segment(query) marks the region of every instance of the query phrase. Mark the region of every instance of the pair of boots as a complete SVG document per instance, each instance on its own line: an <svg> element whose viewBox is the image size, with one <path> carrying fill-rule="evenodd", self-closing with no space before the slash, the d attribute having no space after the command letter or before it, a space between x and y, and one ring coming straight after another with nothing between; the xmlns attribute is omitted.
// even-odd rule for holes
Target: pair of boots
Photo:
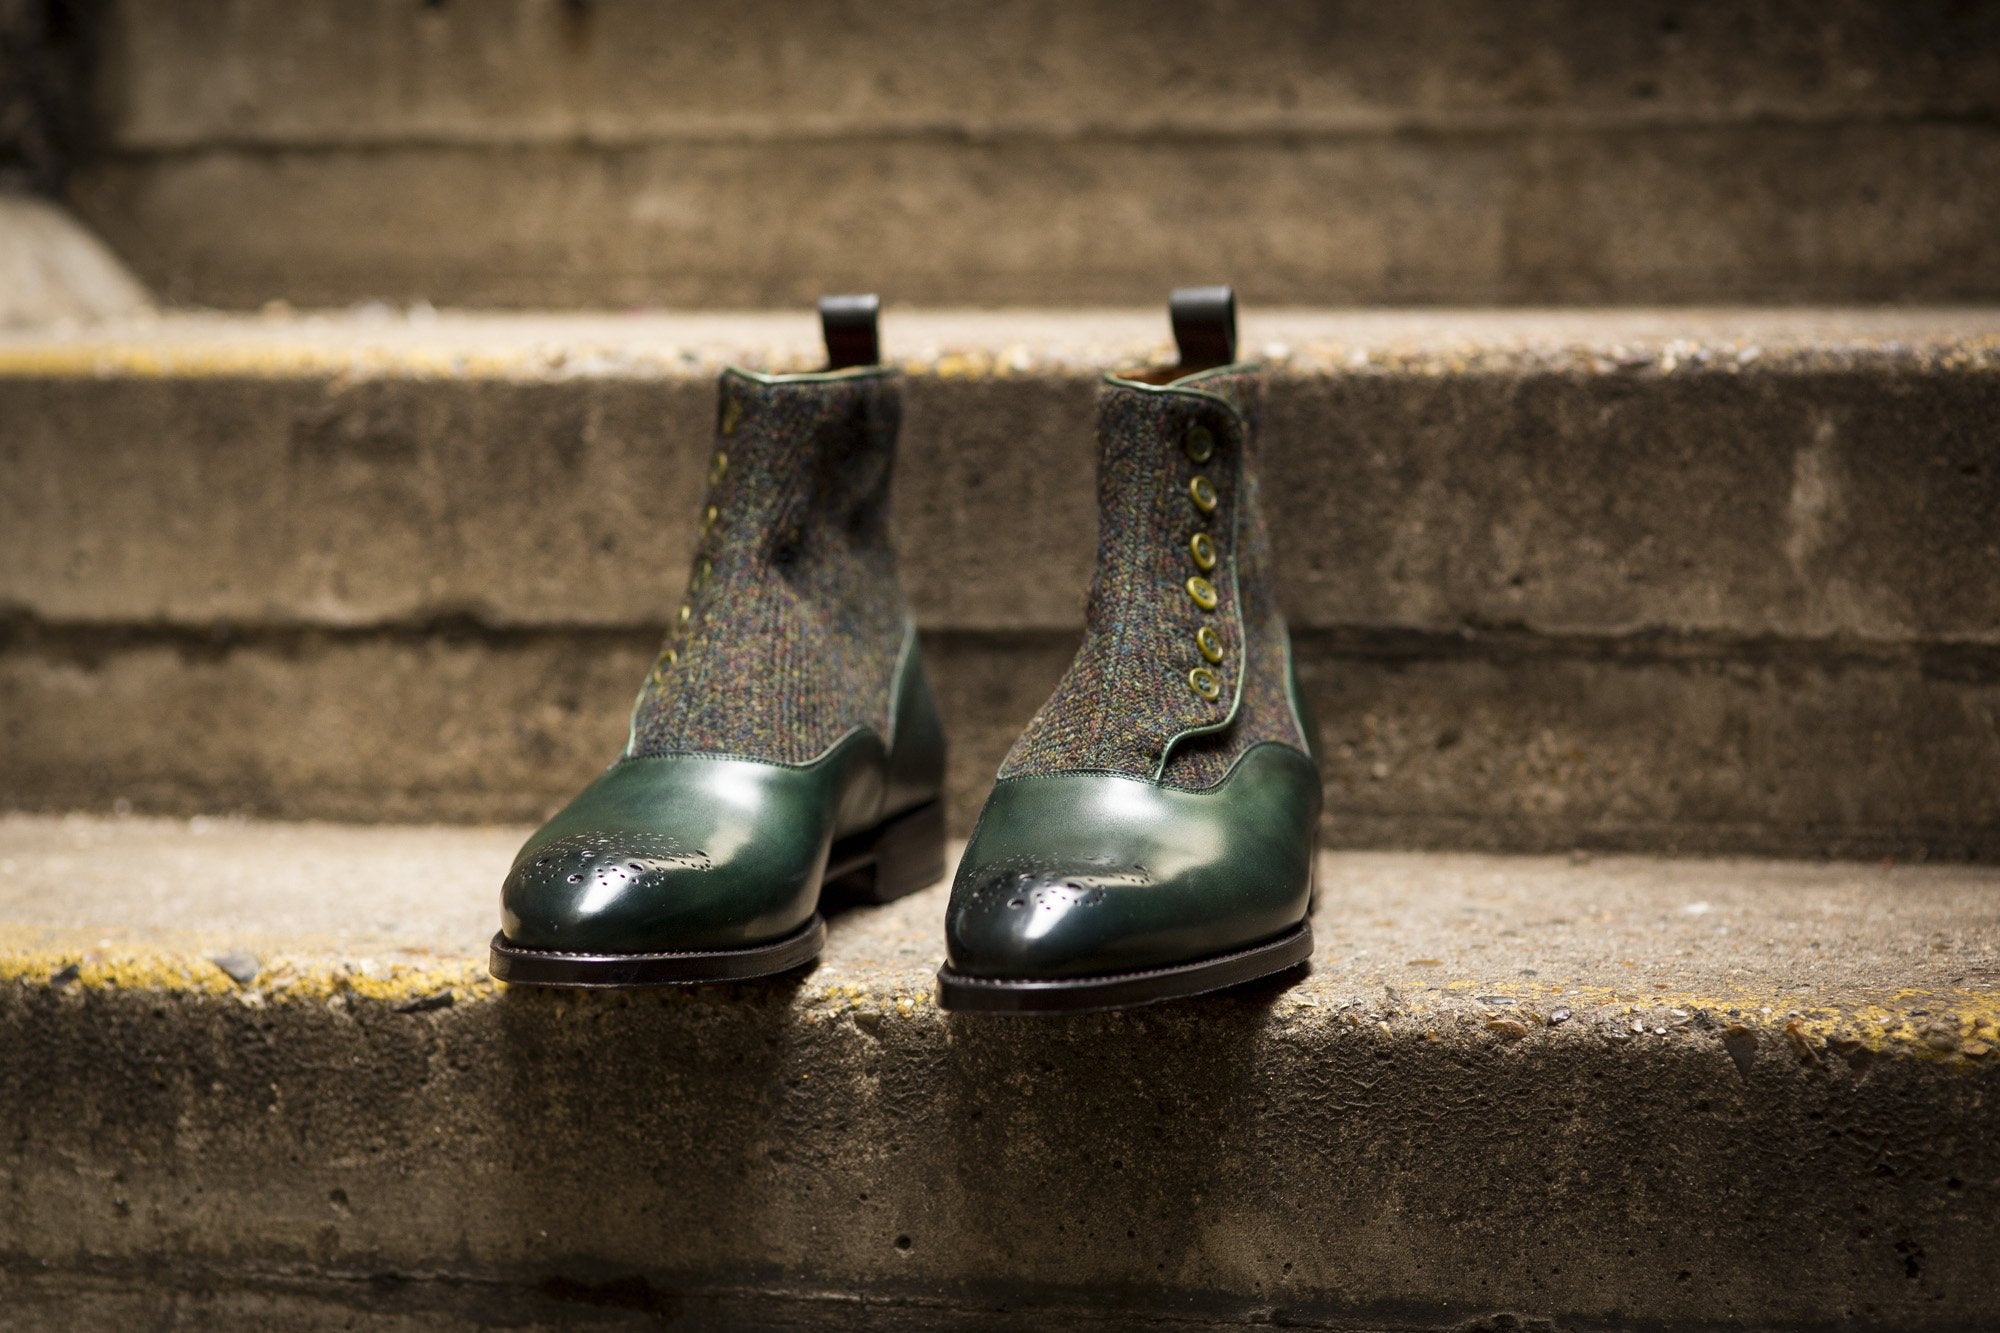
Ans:
<svg viewBox="0 0 2000 1333"><path fill-rule="evenodd" d="M879 361L874 297L822 301L830 366L808 375L725 371L697 553L671 636L638 695L624 754L525 844L507 877L490 969L509 984L600 987L744 980L801 967L822 949L821 891L830 885L880 904L933 883L945 870L944 735L896 573L886 511L901 410L898 373ZM937 996L945 1009L1021 1013L1111 1009L1211 991L1297 966L1309 956L1313 837L1321 799L1310 729L1272 589L1269 548L1252 468L1260 370L1235 360L1234 295L1212 287L1175 292L1169 307L1181 362L1173 368L1106 375L1098 404L1099 545L1082 646L1062 681L1008 753L953 880Z"/></svg>

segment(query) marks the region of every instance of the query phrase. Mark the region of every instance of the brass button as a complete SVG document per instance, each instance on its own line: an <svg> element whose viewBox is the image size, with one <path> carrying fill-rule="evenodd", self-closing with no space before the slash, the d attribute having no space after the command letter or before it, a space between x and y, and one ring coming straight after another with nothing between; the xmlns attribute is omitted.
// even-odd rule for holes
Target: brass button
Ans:
<svg viewBox="0 0 2000 1333"><path fill-rule="evenodd" d="M1194 464L1204 464L1214 455L1214 439L1212 433L1204 426L1198 423L1189 427L1184 437L1184 447L1187 455Z"/></svg>
<svg viewBox="0 0 2000 1333"><path fill-rule="evenodd" d="M691 584L692 589L698 590L705 585L712 573L712 564L708 559L704 558L697 561L693 573Z"/></svg>
<svg viewBox="0 0 2000 1333"><path fill-rule="evenodd" d="M727 472L728 460L727 454L722 451L717 451L712 461L709 473L709 481L711 485L717 485L722 481Z"/></svg>
<svg viewBox="0 0 2000 1333"><path fill-rule="evenodd" d="M714 527L719 517L719 508L712 504L705 507L702 517L702 532L705 534Z"/></svg>
<svg viewBox="0 0 2000 1333"><path fill-rule="evenodd" d="M1196 636L1197 646L1204 657L1211 663L1221 662L1224 653L1223 646L1219 636L1211 627L1204 625L1198 629Z"/></svg>
<svg viewBox="0 0 2000 1333"><path fill-rule="evenodd" d="M1206 532L1197 532L1190 538L1190 549L1193 560L1199 569L1205 572L1213 569L1217 563L1217 555L1214 543Z"/></svg>
<svg viewBox="0 0 2000 1333"><path fill-rule="evenodd" d="M1218 699L1221 691L1220 682L1215 672L1206 667L1196 667L1189 672L1187 679L1193 691L1206 701L1213 702Z"/></svg>
<svg viewBox="0 0 2000 1333"><path fill-rule="evenodd" d="M682 626L687 625L691 618L691 606L687 604L680 605L677 615L677 623Z"/></svg>
<svg viewBox="0 0 2000 1333"><path fill-rule="evenodd" d="M1190 497L1197 508L1204 513L1213 512L1217 504L1217 494L1213 486L1205 476L1197 475L1190 480L1189 489Z"/></svg>
<svg viewBox="0 0 2000 1333"><path fill-rule="evenodd" d="M733 396L724 396L720 418L719 433L723 436L732 435L741 418L742 408L740 400Z"/></svg>
<svg viewBox="0 0 2000 1333"><path fill-rule="evenodd" d="M1192 576L1186 582L1185 587L1192 600L1204 611L1216 609L1219 600L1216 588L1208 579L1198 576Z"/></svg>

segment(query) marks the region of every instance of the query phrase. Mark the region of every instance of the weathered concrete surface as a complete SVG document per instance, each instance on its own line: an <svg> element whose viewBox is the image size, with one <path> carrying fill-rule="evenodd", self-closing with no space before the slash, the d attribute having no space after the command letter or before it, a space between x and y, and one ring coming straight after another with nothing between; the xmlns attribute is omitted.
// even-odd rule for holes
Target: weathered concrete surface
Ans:
<svg viewBox="0 0 2000 1333"><path fill-rule="evenodd" d="M1184 274L1229 275L1248 300L1286 304L1970 301L2000 297L2000 250L1987 223L2000 209L2000 129L1978 120L1877 125L1638 128L1526 136L1478 131L1372 135L1278 135L1250 142L1172 135L1083 140L941 136L584 146L208 149L94 158L77 165L65 198L169 301L249 309L275 298L312 306L378 299L476 306L790 306L826 290L878 289L926 304L1135 303ZM1227 199L1227 207L1190 207L1190 198Z"/></svg>
<svg viewBox="0 0 2000 1333"><path fill-rule="evenodd" d="M1246 344L1277 360L1264 463L1283 585L1330 758L1327 836L1336 845L2000 856L2000 314L1961 311L1252 314ZM407 317L248 320L186 317L0 340L0 608L0 804L36 809L228 810L353 819L532 819L567 797L612 754L686 561L719 364L808 365L816 332L808 315L598 319ZM898 501L905 569L952 725L954 818L969 822L1007 745L1046 694L1071 652L1093 552L1089 422L1096 371L1165 354L1159 313L890 314L885 336L913 373Z"/></svg>
<svg viewBox="0 0 2000 1333"><path fill-rule="evenodd" d="M778 23L741 4L682 3L668 19L645 0L417 6L394 0L259 0L218 9L188 0L130 0L107 8L98 91L105 135L121 148L168 149L213 145L356 145L418 141L609 143L692 136L909 132L959 126L974 132L1292 131L1739 121L1863 121L2000 112L2000 20L1982 6L1791 1L1736 10L1649 4L1609 7L1580 0L1329 5L1299 0L1229 10L1191 0L1073 5L1044 0L962 9L919 0L785 7Z"/></svg>
<svg viewBox="0 0 2000 1333"><path fill-rule="evenodd" d="M2000 860L2000 665L1993 652L1849 651L1743 641L1554 639L1506 633L1442 636L1306 631L1295 646L1325 751L1328 846L1719 851ZM632 695L664 636L664 627L594 632L495 632L452 623L392 631L77 631L22 625L0 642L0 806L38 810L225 812L361 820L538 820L577 792L622 746ZM1076 646L1071 633L928 634L924 648L951 736L949 799L954 827L969 830L1007 747L1049 692Z"/></svg>
<svg viewBox="0 0 2000 1333"><path fill-rule="evenodd" d="M0 188L0 328L47 325L133 316L150 308L147 293L109 250L57 204Z"/></svg>
<svg viewBox="0 0 2000 1333"><path fill-rule="evenodd" d="M948 1020L928 1000L943 890L839 916L818 970L783 984L606 997L497 992L478 967L498 878L521 830L396 830L16 819L0 822L0 1176L0 1289L40 1327L227 1316L433 1329L511 1309L524 1326L685 1316L729 1324L1031 1327L1085 1307L1106 1322L1455 1329L1502 1310L1572 1328L1652 1326L1974 1328L2000 1317L1987 1271L2000 1237L2000 880L1989 870L1783 863L1345 855L1326 858L1313 972L1297 985L1130 1015L1043 1022Z"/></svg>
<svg viewBox="0 0 2000 1333"><path fill-rule="evenodd" d="M1285 601L1296 624L1442 630L1510 624L1551 633L1627 634L1648 630L1882 641L2000 641L2000 310L1375 314L1251 311L1245 346L1276 361L1263 458ZM93 331L0 337L0 464L15 481L0 496L0 601L54 621L372 624L469 613L492 625L629 625L662 619L683 576L714 419L713 370L726 360L806 365L815 327L805 313L780 317L166 319ZM924 624L954 630L1077 626L1093 553L1091 402L1097 372L1164 353L1165 319L1158 313L909 314L886 321L886 347L913 370L897 501L907 580Z"/></svg>
<svg viewBox="0 0 2000 1333"><path fill-rule="evenodd" d="M1326 832L1334 845L1531 849L1585 848L2000 858L2000 663L1986 655L1826 653L1779 644L1647 640L1554 642L1513 635L1468 636L1455 643L1328 633L1303 636L1299 663L1327 754Z"/></svg>
<svg viewBox="0 0 2000 1333"><path fill-rule="evenodd" d="M909 300L998 303L1147 300L1166 274L1230 273L1251 298L1286 302L1973 299L2000 294L2000 253L1986 224L2000 198L2000 22L1982 5L1791 2L1750 11L1588 3L1208 6L903 3L770 8L629 3L434 5L132 3L92 27L96 150L80 163L69 196L173 299L220 305L422 298L468 304L788 304L823 287L879 286Z"/></svg>

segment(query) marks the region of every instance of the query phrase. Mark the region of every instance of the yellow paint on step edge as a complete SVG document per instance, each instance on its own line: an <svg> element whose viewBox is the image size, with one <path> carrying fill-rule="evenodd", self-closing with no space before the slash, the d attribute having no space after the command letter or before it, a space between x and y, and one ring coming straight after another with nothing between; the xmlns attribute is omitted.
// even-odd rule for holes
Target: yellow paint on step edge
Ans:
<svg viewBox="0 0 2000 1333"><path fill-rule="evenodd" d="M340 995L393 1004L421 1000L451 991L454 1003L494 993L499 989L482 964L466 961L410 963L373 961L331 962L323 958L301 959L279 954L260 959L260 971L248 985L240 985L208 957L177 951L129 946L90 949L11 947L0 929L0 983L96 991L160 991L218 997L256 998L260 1002L322 1002Z"/></svg>
<svg viewBox="0 0 2000 1333"><path fill-rule="evenodd" d="M1515 999L1504 1016L1542 1018L1556 1007L1569 1008L1580 1017L1620 1008L1638 1015L1678 1009L1749 1027L1763 1040L1788 1042L1809 1060L1861 1047L1881 1056L2000 1067L2000 990L1907 988L1830 1000L1745 988L1728 995L1538 983L1481 987L1481 993ZM260 1004L319 1003L346 996L389 1004L404 1004L450 994L454 1004L491 998L505 989L490 978L482 962L466 960L408 963L269 956L249 986L239 985L208 957L179 950L127 946L49 948L39 944L40 932L0 926L0 985L103 991L161 991ZM911 1018L934 1007L928 992L874 988L849 982L817 987L809 994L833 1017L863 1013ZM1442 1014L1410 1010L1408 1017L1432 1023ZM1952 1045L1933 1045L1949 1029ZM1981 1045L1992 1053L1972 1056Z"/></svg>
<svg viewBox="0 0 2000 1333"><path fill-rule="evenodd" d="M203 997L244 999L256 1004L319 1003L344 995L392 1005L424 1000L450 992L453 1005L494 997L507 988L492 979L482 961L401 962L329 960L326 956L259 955L260 971L247 986L234 981L208 954L145 946L47 947L43 930L0 926L0 984L94 992L117 991L159 991ZM934 1005L930 992L835 983L807 993L831 1017L865 1010L910 1019ZM694 1001L697 989L647 988L655 998ZM544 999L576 999L579 991L529 989Z"/></svg>
<svg viewBox="0 0 2000 1333"><path fill-rule="evenodd" d="M1811 995L1743 986L1728 994L1654 989L1644 990L1550 982L1522 985L1503 983L1490 986L1455 980L1445 988L1462 996L1466 990L1511 999L1539 1014L1565 1007L1578 1016L1615 1009L1630 1010L1635 1017L1671 1010L1706 1013L1713 1022L1741 1025L1791 1042L1809 1057L1833 1043L1855 1043L1874 1054L1952 1061L1968 1053L1968 1044L1993 1048L1979 1055L2000 1064L2000 989L1898 987L1890 991ZM1946 1034L1953 1039L1948 1048L1931 1044Z"/></svg>

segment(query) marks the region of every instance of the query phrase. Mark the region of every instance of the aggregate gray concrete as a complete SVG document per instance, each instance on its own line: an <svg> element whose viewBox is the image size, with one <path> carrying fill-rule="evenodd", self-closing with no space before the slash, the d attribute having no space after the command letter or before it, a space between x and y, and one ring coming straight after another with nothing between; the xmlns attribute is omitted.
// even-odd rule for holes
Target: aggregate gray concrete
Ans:
<svg viewBox="0 0 2000 1333"><path fill-rule="evenodd" d="M1338 854L1325 859L1314 968L1297 984L1133 1014L1041 1022L951 1020L928 1003L943 891L838 916L818 969L770 986L599 996L499 993L477 970L497 878L522 830L392 830L11 818L0 828L0 1179L0 1293L37 1328L226 1318L430 1329L492 1319L530 1327L672 1318L734 1326L1037 1327L1086 1309L1106 1325L1279 1323L1334 1328L1977 1327L2000 1316L1986 1271L2000 1236L1999 878L1990 870L1726 861ZM247 985L209 961L227 953L257 959Z"/></svg>

